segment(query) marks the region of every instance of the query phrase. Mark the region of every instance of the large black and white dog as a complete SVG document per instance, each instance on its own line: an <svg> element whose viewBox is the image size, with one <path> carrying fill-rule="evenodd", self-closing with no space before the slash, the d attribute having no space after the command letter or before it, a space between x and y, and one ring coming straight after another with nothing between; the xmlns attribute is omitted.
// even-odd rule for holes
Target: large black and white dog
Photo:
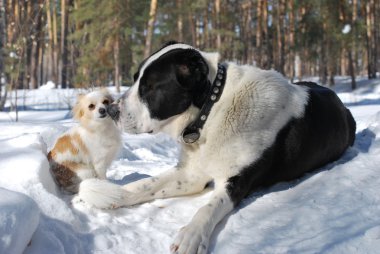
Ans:
<svg viewBox="0 0 380 254"><path fill-rule="evenodd" d="M219 54L215 53L206 53L185 44L170 43L143 61L134 77L134 84L122 97L118 103L109 108L109 112L116 117L120 113L119 122L127 133L149 133L166 132L183 144L178 166L160 175L143 179L121 187L103 180L86 180L80 185L79 198L99 208L109 208L132 205L156 199L200 193L210 181L214 183L213 193L207 205L199 209L188 225L181 229L170 248L173 253L207 253L210 237L216 225L246 196L258 189L280 181L288 181L301 176L305 173L338 159L355 140L355 122L350 112L342 103L333 91L310 82L291 84L280 74L271 70L263 70L250 66L241 66L234 63L218 63Z"/></svg>

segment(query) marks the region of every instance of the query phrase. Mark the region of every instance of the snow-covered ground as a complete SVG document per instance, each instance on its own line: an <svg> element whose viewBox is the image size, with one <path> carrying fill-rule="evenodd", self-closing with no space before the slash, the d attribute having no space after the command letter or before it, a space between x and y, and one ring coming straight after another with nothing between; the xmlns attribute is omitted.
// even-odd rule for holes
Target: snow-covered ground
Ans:
<svg viewBox="0 0 380 254"><path fill-rule="evenodd" d="M75 123L71 120L69 110L77 92L72 90L41 89L34 91L19 91L19 122L14 122L15 112L0 112L0 253L8 254L27 253L45 254L106 253L130 253L134 254L167 253L171 242L180 228L188 223L198 208L205 204L211 193L209 188L200 195L160 200L136 206L114 210L101 210L87 207L81 203L72 205L70 201L72 197L59 192L49 172L46 152L53 144L57 137ZM349 92L348 79L340 78L335 89L354 115L358 126L355 145L347 151L341 159L294 182L281 183L252 195L219 224L212 237L210 252L219 254L254 253L379 253L380 245L380 80L360 80L358 90L353 93ZM108 171L107 177L116 183L123 184L151 175L155 175L177 164L178 148L174 141L163 135L125 135L123 149Z"/></svg>

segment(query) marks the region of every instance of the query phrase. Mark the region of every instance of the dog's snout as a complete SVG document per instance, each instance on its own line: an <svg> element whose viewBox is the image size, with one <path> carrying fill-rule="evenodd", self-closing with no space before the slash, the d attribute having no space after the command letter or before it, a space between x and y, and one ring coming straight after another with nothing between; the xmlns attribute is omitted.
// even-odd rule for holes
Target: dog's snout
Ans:
<svg viewBox="0 0 380 254"><path fill-rule="evenodd" d="M99 113L102 115L106 114L106 109L104 108L99 108Z"/></svg>
<svg viewBox="0 0 380 254"><path fill-rule="evenodd" d="M107 107L107 111L109 115L113 120L117 121L119 120L120 112L119 104L118 103L114 103L112 104Z"/></svg>

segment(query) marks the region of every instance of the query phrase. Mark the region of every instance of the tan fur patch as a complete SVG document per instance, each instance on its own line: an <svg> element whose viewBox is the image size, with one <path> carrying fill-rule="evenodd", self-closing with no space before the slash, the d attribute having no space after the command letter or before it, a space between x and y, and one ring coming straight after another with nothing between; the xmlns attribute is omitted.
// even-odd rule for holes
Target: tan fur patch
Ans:
<svg viewBox="0 0 380 254"><path fill-rule="evenodd" d="M53 155L52 153L54 159L57 153L63 153L67 151L74 155L77 155L79 152L78 148L76 148L72 142L71 137L68 135L64 135L58 139L53 149L52 148Z"/></svg>
<svg viewBox="0 0 380 254"><path fill-rule="evenodd" d="M76 133L72 135L73 141L74 139L79 146L79 148L82 152L82 153L87 155L89 153L88 150L79 134Z"/></svg>

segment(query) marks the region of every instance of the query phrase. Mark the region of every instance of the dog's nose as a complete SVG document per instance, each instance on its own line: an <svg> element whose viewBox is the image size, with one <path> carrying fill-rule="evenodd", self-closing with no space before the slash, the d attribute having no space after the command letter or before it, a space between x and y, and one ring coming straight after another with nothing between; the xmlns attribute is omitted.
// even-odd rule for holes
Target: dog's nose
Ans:
<svg viewBox="0 0 380 254"><path fill-rule="evenodd" d="M114 103L110 105L107 108L107 112L112 119L116 121L120 120L119 119L120 113L120 109L118 104Z"/></svg>
<svg viewBox="0 0 380 254"><path fill-rule="evenodd" d="M99 113L102 115L106 114L106 109L104 108L99 108Z"/></svg>

